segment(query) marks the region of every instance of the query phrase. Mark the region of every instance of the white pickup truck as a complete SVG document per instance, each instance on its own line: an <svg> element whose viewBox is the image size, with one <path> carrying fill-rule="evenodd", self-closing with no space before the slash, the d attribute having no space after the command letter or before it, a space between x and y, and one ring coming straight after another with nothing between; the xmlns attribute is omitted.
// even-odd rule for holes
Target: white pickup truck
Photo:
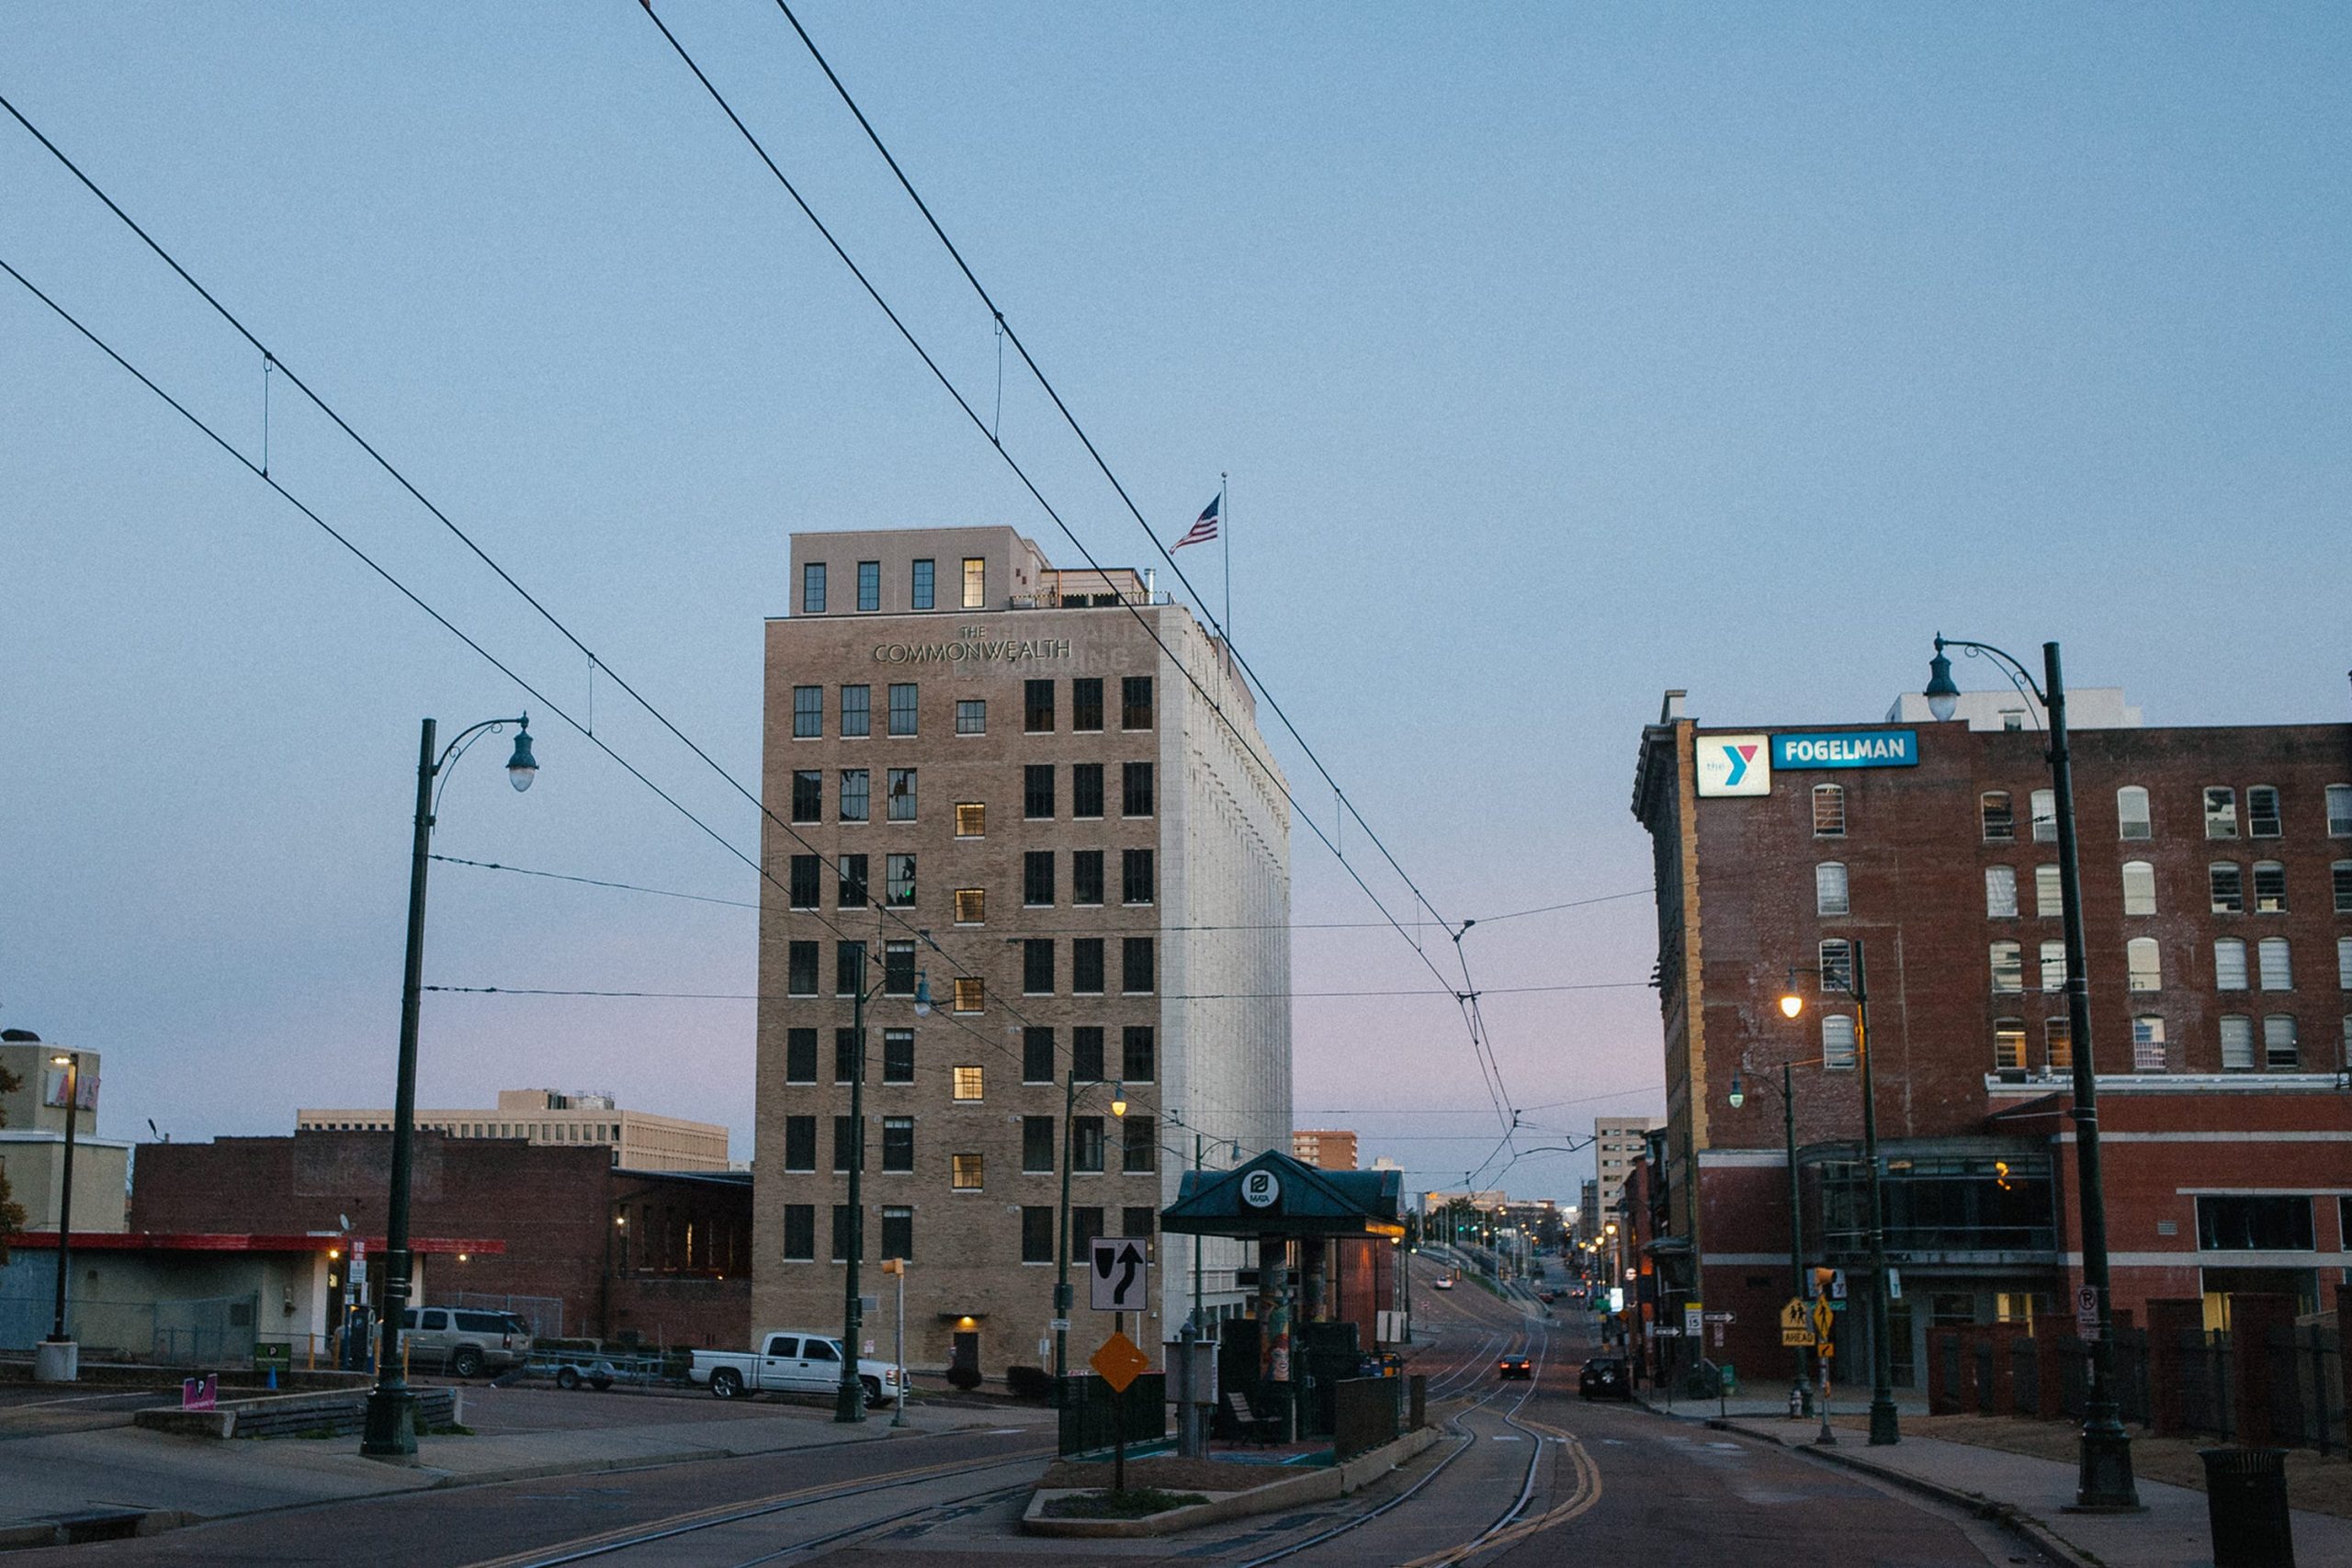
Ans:
<svg viewBox="0 0 2352 1568"><path fill-rule="evenodd" d="M689 1373L692 1382L707 1385L713 1396L728 1400L761 1391L829 1394L840 1386L842 1359L840 1342L835 1337L775 1330L762 1336L759 1349L742 1352L694 1350ZM856 1369L870 1405L894 1401L899 1393L899 1371L894 1364L864 1358Z"/></svg>

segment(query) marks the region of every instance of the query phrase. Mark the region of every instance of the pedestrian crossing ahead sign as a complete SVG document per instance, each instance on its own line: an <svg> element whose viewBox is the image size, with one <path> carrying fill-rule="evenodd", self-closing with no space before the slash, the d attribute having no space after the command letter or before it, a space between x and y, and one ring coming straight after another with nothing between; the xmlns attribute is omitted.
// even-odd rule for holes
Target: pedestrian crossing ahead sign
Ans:
<svg viewBox="0 0 2352 1568"><path fill-rule="evenodd" d="M1781 1310L1780 1320L1783 1346L1810 1347L1815 1343L1816 1337L1811 1325L1810 1315L1803 1299L1792 1298Z"/></svg>

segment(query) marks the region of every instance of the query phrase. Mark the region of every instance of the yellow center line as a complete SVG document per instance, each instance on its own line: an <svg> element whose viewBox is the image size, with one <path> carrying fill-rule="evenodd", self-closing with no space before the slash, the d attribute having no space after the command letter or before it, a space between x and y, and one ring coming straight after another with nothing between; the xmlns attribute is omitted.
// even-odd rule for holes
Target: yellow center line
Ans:
<svg viewBox="0 0 2352 1568"><path fill-rule="evenodd" d="M1437 1568L1464 1562L1487 1551L1516 1543L1576 1518L1597 1505L1603 1490L1598 1465L1572 1432L1530 1418L1522 1418L1521 1424L1554 1437L1566 1447L1577 1480L1568 1498L1544 1513L1478 1538L1400 1564L1398 1568Z"/></svg>

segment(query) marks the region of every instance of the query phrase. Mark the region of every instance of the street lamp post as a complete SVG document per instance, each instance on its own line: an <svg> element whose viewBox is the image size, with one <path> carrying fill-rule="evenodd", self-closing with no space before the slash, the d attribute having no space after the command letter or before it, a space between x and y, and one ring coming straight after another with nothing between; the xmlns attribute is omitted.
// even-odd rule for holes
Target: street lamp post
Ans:
<svg viewBox="0 0 2352 1568"><path fill-rule="evenodd" d="M66 1326L68 1287L71 1266L73 1181L79 1106L79 1052L67 1051L51 1055L50 1064L65 1068L65 1124L62 1161L59 1222L59 1248L52 1326L47 1343L62 1348L72 1344ZM78 1381L77 1356L62 1348L51 1352L52 1364L62 1363L67 1370L58 1381Z"/></svg>
<svg viewBox="0 0 2352 1568"><path fill-rule="evenodd" d="M1792 1070L1796 1063L1785 1061L1781 1066L1781 1095L1783 1111L1785 1160L1788 1175L1791 1235L1790 1258L1792 1300L1802 1301L1804 1295L1804 1249L1801 1194L1794 1134ZM1811 1415L1813 1403L1804 1348L1801 1345L1794 1349L1792 1393L1792 1414ZM1746 1098L1741 1077L1736 1069L1727 1100L1734 1110L1740 1109Z"/></svg>
<svg viewBox="0 0 2352 1568"><path fill-rule="evenodd" d="M406 1462L416 1454L414 1396L407 1386L399 1349L411 1280L410 1225L413 1128L427 882L435 807L435 781L481 733L514 723L519 729L507 767L510 782L518 793L528 789L538 767L531 752L526 714L519 718L483 721L462 731L436 755L435 719L423 719L417 772L412 865L393 1123L381 1333L377 1382L367 1401L361 1451L364 1456Z"/></svg>
<svg viewBox="0 0 2352 1568"><path fill-rule="evenodd" d="M2089 1348L2084 1420L2079 1443L2077 1509L2138 1509L2129 1436L2121 1425L2114 1382L2110 1278L2098 1141L2097 1095L2076 830L2060 644L2043 643L2045 689L2037 685L2018 660L1990 645L1937 635L1925 696L1937 720L1950 719L1961 695L1944 649L1954 646L1992 659L2015 681L2039 699L2047 714L2047 756L2052 783L2060 870L2068 1014L2072 1044L2073 1106L2070 1114L2076 1130L2078 1201L2085 1285L2094 1296L2097 1331Z"/></svg>
<svg viewBox="0 0 2352 1568"><path fill-rule="evenodd" d="M882 978L870 992L866 983L865 948L862 942L854 949L850 1115L852 1136L848 1154L846 1258L841 1370L834 1418L837 1423L861 1423L865 1417L865 1393L859 1373L862 1341L861 1262L863 1248L862 1173L865 1156L866 1135L863 1117L863 1087L866 1070L865 1012L867 1002L890 984L887 963ZM927 975L917 976L913 1009L919 1018L931 1011Z"/></svg>
<svg viewBox="0 0 2352 1568"><path fill-rule="evenodd" d="M1863 1151L1866 1167L1869 1212L1868 1242L1871 1273L1870 1309L1873 1389L1869 1413L1869 1445L1890 1446L1900 1442L1898 1416L1892 1391L1892 1347L1889 1337L1889 1292L1885 1256L1883 1187L1876 1129L1873 1060L1867 1010L1867 986L1864 942L1858 937L1849 940L1850 969L1842 976L1815 969L1825 989L1839 990L1852 998L1856 1008L1856 1041L1863 1109ZM1802 1000L1792 987L1781 1002L1784 1014L1793 1019L1802 1009Z"/></svg>
<svg viewBox="0 0 2352 1568"><path fill-rule="evenodd" d="M1074 1297L1069 1280L1070 1251L1071 1177L1074 1112L1080 1082L1073 1064L1067 1072L1062 1146L1057 1280L1054 1298L1054 1374L1057 1404L1062 1400L1067 1369L1067 1337ZM1123 1081L1115 1083L1111 1108L1114 1118L1123 1118L1126 1108Z"/></svg>

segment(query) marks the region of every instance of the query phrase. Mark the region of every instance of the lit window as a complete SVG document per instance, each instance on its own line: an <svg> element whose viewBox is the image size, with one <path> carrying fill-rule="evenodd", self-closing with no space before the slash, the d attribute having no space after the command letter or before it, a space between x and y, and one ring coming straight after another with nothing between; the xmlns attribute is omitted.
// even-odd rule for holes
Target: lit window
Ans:
<svg viewBox="0 0 2352 1568"><path fill-rule="evenodd" d="M954 897L956 924L979 924L985 922L985 890L980 888L963 888L956 890Z"/></svg>
<svg viewBox="0 0 2352 1568"><path fill-rule="evenodd" d="M2157 942L2152 938L2135 938L2127 944L2127 963L2128 988L2133 992L2154 992L2162 990L2160 950Z"/></svg>
<svg viewBox="0 0 2352 1568"><path fill-rule="evenodd" d="M824 691L821 686L807 685L794 687L793 737L797 739L820 737L822 732Z"/></svg>
<svg viewBox="0 0 2352 1568"><path fill-rule="evenodd" d="M879 610L880 563L876 561L859 561L856 568L856 607L860 613L872 613Z"/></svg>
<svg viewBox="0 0 2352 1568"><path fill-rule="evenodd" d="M2265 1067L2271 1071L2293 1070L2300 1063L2296 1021L2292 1016L2272 1014L2264 1019Z"/></svg>
<svg viewBox="0 0 2352 1568"><path fill-rule="evenodd" d="M917 819L917 770L910 768L887 770L887 818L893 821L911 821Z"/></svg>
<svg viewBox="0 0 2352 1568"><path fill-rule="evenodd" d="M2326 824L2328 836L2339 838L2352 838L2352 784L2336 784L2326 786L2324 794Z"/></svg>
<svg viewBox="0 0 2352 1568"><path fill-rule="evenodd" d="M2026 1033L2023 1021L2018 1019L1999 1019L1995 1021L1993 1035L1994 1039L1995 1070L1999 1071L2022 1071L2026 1066L2025 1048Z"/></svg>
<svg viewBox="0 0 2352 1568"><path fill-rule="evenodd" d="M2214 786L2203 790L2205 836L2210 840L2232 840L2238 837L2234 791L2229 787Z"/></svg>
<svg viewBox="0 0 2352 1568"><path fill-rule="evenodd" d="M2031 838L2038 842L2054 842L2057 837L2054 792L2048 789L2037 789L2030 794Z"/></svg>
<svg viewBox="0 0 2352 1568"><path fill-rule="evenodd" d="M958 1101L978 1101L984 1098L984 1067L978 1065L956 1066L952 1069L952 1098Z"/></svg>
<svg viewBox="0 0 2352 1568"><path fill-rule="evenodd" d="M2139 1015L2134 1018L2132 1027L2135 1072L2163 1072L2168 1069L2165 1022L2162 1017L2155 1015Z"/></svg>
<svg viewBox="0 0 2352 1568"><path fill-rule="evenodd" d="M2267 938L2260 940L2257 952L2257 968L2260 988L2266 991L2284 991L2292 989L2290 953L2288 940L2283 938Z"/></svg>
<svg viewBox="0 0 2352 1568"><path fill-rule="evenodd" d="M977 1013L984 1010L985 996L983 981L978 976L957 976L954 982L954 1010L958 1013Z"/></svg>
<svg viewBox="0 0 2352 1568"><path fill-rule="evenodd" d="M2014 840L2014 814L2011 797L2007 792L1985 792L1981 795L1980 807L1983 838L1987 842L2006 842Z"/></svg>
<svg viewBox="0 0 2352 1568"><path fill-rule="evenodd" d="M2259 914L2285 913L2288 908L2285 868L2280 863L2256 862L2253 871L2255 911Z"/></svg>
<svg viewBox="0 0 2352 1568"><path fill-rule="evenodd" d="M2213 863L2208 867L2211 908L2215 914L2238 914L2244 912L2245 905L2243 869L2235 863Z"/></svg>
<svg viewBox="0 0 2352 1568"><path fill-rule="evenodd" d="M2116 792L2120 838L2128 840L2151 839L2153 835L2149 808L2149 793L2143 786L2123 786Z"/></svg>
<svg viewBox="0 0 2352 1568"><path fill-rule="evenodd" d="M983 1156L978 1153L959 1153L951 1156L951 1186L954 1190L980 1190L983 1185Z"/></svg>
<svg viewBox="0 0 2352 1568"><path fill-rule="evenodd" d="M2275 786L2250 786L2247 792L2247 822L2249 838L2277 838L2282 835L2282 822L2279 793Z"/></svg>
<svg viewBox="0 0 2352 1568"><path fill-rule="evenodd" d="M2064 991L2066 984L2066 967L2064 943L2059 941L2043 941L2040 947L2040 974L2041 988L2045 992Z"/></svg>
<svg viewBox="0 0 2352 1568"><path fill-rule="evenodd" d="M805 563L803 570L801 614L816 615L824 614L826 607L826 566L822 563Z"/></svg>
<svg viewBox="0 0 2352 1568"><path fill-rule="evenodd" d="M916 610L929 611L934 607L935 563L932 558L915 559L911 564L910 583L911 607Z"/></svg>
<svg viewBox="0 0 2352 1568"><path fill-rule="evenodd" d="M1855 1067L1858 1058L1856 1022L1852 1015L1825 1014L1822 1020L1822 1066L1827 1070L1849 1070Z"/></svg>
<svg viewBox="0 0 2352 1568"><path fill-rule="evenodd" d="M957 838L977 838L984 836L986 809L983 803L962 803L955 807L956 834Z"/></svg>
<svg viewBox="0 0 2352 1568"><path fill-rule="evenodd" d="M967 609L981 609L986 607L986 566L984 558L965 558L962 562L962 607Z"/></svg>
<svg viewBox="0 0 2352 1568"><path fill-rule="evenodd" d="M2125 862L2121 868L2123 913L2128 916L2151 916L2156 913L2156 893L2154 871L2152 863L2143 861Z"/></svg>
<svg viewBox="0 0 2352 1568"><path fill-rule="evenodd" d="M2063 880L2059 867L2053 864L2039 865L2034 868L2036 912L2038 918L2062 918L2064 912Z"/></svg>
<svg viewBox="0 0 2352 1568"><path fill-rule="evenodd" d="M2004 865L1988 867L1984 871L1986 914L1988 918L2016 917L2018 912L2016 868Z"/></svg>
<svg viewBox="0 0 2352 1568"><path fill-rule="evenodd" d="M2219 1021L2219 1033L2222 1068L2225 1071L2250 1071L2255 1067L2252 1021L2247 1015L2222 1015Z"/></svg>
<svg viewBox="0 0 2352 1568"><path fill-rule="evenodd" d="M2215 986L2218 990L2245 990L2249 986L2246 948L2245 941L2237 938L2219 938L2214 942Z"/></svg>
<svg viewBox="0 0 2352 1568"><path fill-rule="evenodd" d="M1989 951L1993 990L1996 992L2018 992L2024 990L2022 948L2019 942L2011 941L1991 942Z"/></svg>
<svg viewBox="0 0 2352 1568"><path fill-rule="evenodd" d="M868 738L871 732L871 709L870 686L864 684L846 684L842 687L840 694L841 733L843 738Z"/></svg>
<svg viewBox="0 0 2352 1568"><path fill-rule="evenodd" d="M1827 862L1816 864L1816 912L1818 916L1843 916L1850 913L1847 868L1842 863Z"/></svg>
<svg viewBox="0 0 2352 1568"><path fill-rule="evenodd" d="M1814 787L1812 796L1814 835L1817 837L1843 837L1846 832L1845 797L1843 787L1836 784L1821 784Z"/></svg>
<svg viewBox="0 0 2352 1568"><path fill-rule="evenodd" d="M980 699L959 699L956 704L956 732L959 735L978 735L986 733L987 703Z"/></svg>

